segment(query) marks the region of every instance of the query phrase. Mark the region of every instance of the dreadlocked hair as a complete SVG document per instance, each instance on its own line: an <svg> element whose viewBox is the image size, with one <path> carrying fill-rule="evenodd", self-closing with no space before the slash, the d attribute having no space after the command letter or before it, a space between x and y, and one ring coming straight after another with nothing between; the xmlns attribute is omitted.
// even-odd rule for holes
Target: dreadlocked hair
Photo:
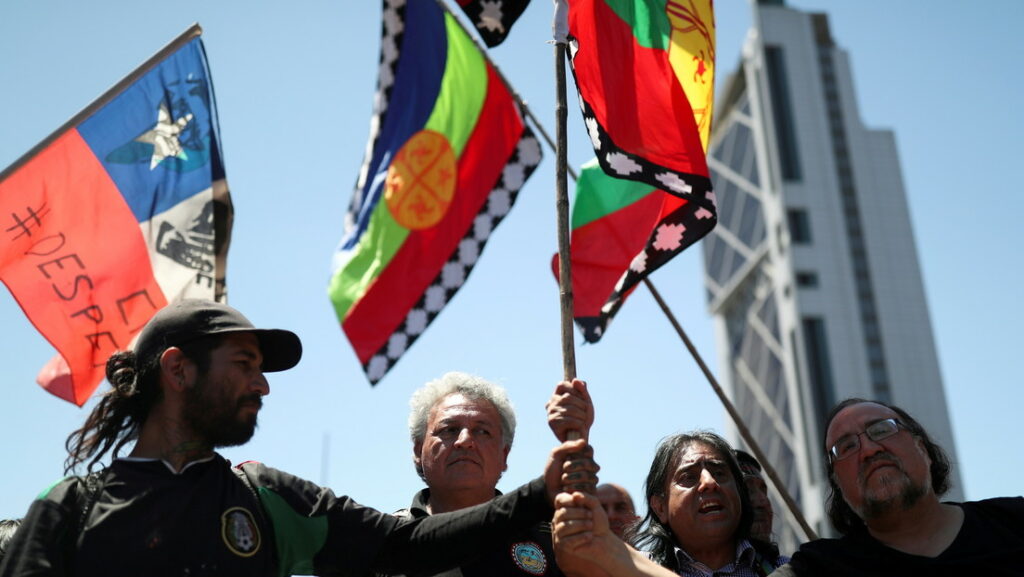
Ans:
<svg viewBox="0 0 1024 577"><path fill-rule="evenodd" d="M116 458L125 444L136 439L151 409L162 397L160 382L160 357L162 352L147 359L139 359L133 351L118 351L110 356L106 364L106 377L112 388L105 393L89 415L82 427L71 433L65 443L68 455L65 461L65 474L71 474L82 464L86 464L86 472L91 472L104 456L109 453ZM205 375L210 365L210 351L220 344L220 337L215 335L178 345L186 357L197 365L198 374Z"/></svg>

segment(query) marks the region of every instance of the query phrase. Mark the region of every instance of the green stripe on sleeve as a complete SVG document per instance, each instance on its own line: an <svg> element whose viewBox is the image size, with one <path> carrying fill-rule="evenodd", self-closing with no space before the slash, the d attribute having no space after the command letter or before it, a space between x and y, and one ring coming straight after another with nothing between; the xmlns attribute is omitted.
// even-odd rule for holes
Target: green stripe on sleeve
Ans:
<svg viewBox="0 0 1024 577"><path fill-rule="evenodd" d="M279 561L278 572L282 577L290 575L312 575L314 570L313 563L314 556L326 543L328 531L328 520L326 516L318 516L310 517L301 515L291 508L281 496L264 487L259 487L257 490L264 509L270 518L273 525Z"/></svg>

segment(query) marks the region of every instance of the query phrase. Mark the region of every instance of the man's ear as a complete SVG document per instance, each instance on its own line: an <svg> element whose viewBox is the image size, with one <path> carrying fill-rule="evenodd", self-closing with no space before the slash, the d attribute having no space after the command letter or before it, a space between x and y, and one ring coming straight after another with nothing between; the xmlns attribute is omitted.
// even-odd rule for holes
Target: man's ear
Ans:
<svg viewBox="0 0 1024 577"><path fill-rule="evenodd" d="M163 352L160 357L161 377L161 383L165 385L175 392L182 392L191 385L191 378L194 371L194 365L184 354L178 347L170 347Z"/></svg>
<svg viewBox="0 0 1024 577"><path fill-rule="evenodd" d="M416 469L422 471L422 460L421 458L422 442L414 442L413 451L414 449L413 458Z"/></svg>
<svg viewBox="0 0 1024 577"><path fill-rule="evenodd" d="M668 524L668 516L665 498L660 495L654 495L649 500L649 505L650 509L663 524Z"/></svg>

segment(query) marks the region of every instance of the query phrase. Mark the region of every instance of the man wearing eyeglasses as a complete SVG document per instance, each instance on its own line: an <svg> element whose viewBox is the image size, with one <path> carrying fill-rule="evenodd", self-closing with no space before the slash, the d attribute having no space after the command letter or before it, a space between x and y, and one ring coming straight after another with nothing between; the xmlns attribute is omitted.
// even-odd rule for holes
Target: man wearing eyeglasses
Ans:
<svg viewBox="0 0 1024 577"><path fill-rule="evenodd" d="M826 465L830 486L827 508L832 525L843 535L840 539L822 539L806 543L776 575L801 577L821 575L832 577L901 575L1020 575L1024 569L1024 498L1000 498L960 503L939 501L949 489L950 462L941 447L934 443L920 424L901 408L883 403L850 398L836 406L829 416L825 439Z"/></svg>

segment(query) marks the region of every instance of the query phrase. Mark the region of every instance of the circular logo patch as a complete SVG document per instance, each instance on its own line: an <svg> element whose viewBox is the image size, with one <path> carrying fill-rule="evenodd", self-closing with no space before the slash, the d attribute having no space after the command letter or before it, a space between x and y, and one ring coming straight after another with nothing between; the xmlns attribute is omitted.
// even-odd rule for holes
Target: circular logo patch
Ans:
<svg viewBox="0 0 1024 577"><path fill-rule="evenodd" d="M547 567L547 560L543 551L537 543L529 542L515 543L511 550L512 556L517 566L524 571L533 575L544 575Z"/></svg>
<svg viewBox="0 0 1024 577"><path fill-rule="evenodd" d="M223 513L221 519L222 525L221 532L223 540L227 547L235 554L242 557L249 557L255 554L259 549L261 542L260 532L253 516L249 510L241 507L233 507Z"/></svg>
<svg viewBox="0 0 1024 577"><path fill-rule="evenodd" d="M397 152L388 169L385 184L384 198L393 217L399 224L411 230L425 229L436 225L446 213L454 195L457 177L456 159L453 149L445 136L432 130L423 130L412 136Z"/></svg>

